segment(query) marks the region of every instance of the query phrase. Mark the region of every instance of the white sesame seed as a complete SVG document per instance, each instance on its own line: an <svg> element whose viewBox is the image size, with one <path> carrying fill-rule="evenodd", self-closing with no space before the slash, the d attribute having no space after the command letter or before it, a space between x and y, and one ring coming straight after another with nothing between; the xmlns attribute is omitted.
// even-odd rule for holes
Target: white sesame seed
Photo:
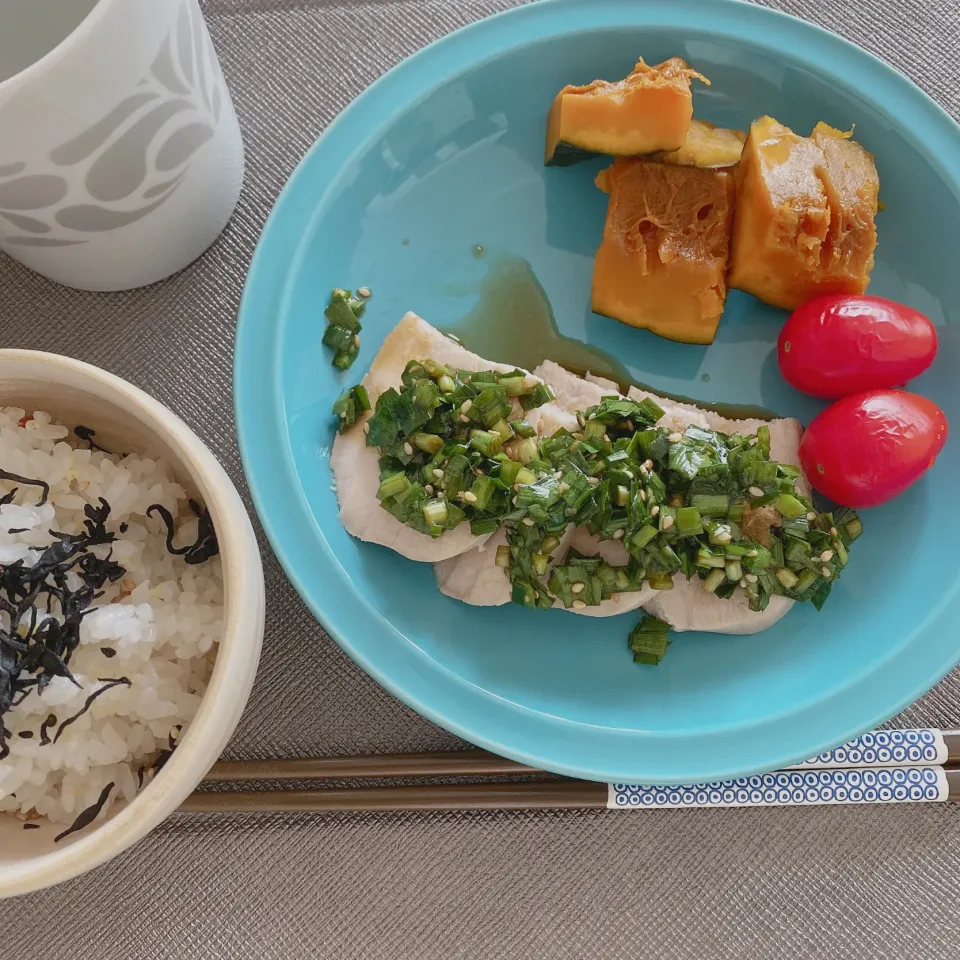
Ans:
<svg viewBox="0 0 960 960"><path fill-rule="evenodd" d="M585 420L582 413L578 412L576 416L579 427L582 429L585 427Z"/></svg>
<svg viewBox="0 0 960 960"><path fill-rule="evenodd" d="M559 480L563 477L562 471L558 470L556 471L555 471L553 475L555 479Z"/></svg>
<svg viewBox="0 0 960 960"><path fill-rule="evenodd" d="M519 492L521 485L520 483L514 483L513 488L515 492Z"/></svg>
<svg viewBox="0 0 960 960"><path fill-rule="evenodd" d="M404 453L408 456L413 456L413 448L409 442L405 442L403 446Z"/></svg>
<svg viewBox="0 0 960 960"><path fill-rule="evenodd" d="M565 515L571 517L575 515L577 511L573 507L568 507L565 511Z"/></svg>
<svg viewBox="0 0 960 960"><path fill-rule="evenodd" d="M359 335L355 334L353 340L353 344L355 348L359 348L360 344L360 340Z"/></svg>
<svg viewBox="0 0 960 960"><path fill-rule="evenodd" d="M446 498L446 493L442 491L439 491L436 495L438 500L445 500Z"/></svg>
<svg viewBox="0 0 960 960"><path fill-rule="evenodd" d="M624 530L621 528L616 529L613 534L613 539L619 539L623 538L624 534Z"/></svg>
<svg viewBox="0 0 960 960"><path fill-rule="evenodd" d="M644 461L642 466L648 471L652 470L654 466L652 459L648 459Z"/></svg>
<svg viewBox="0 0 960 960"><path fill-rule="evenodd" d="M357 293L360 297L365 298L369 298L371 295L371 291L367 286L362 286L357 289Z"/></svg>
<svg viewBox="0 0 960 960"><path fill-rule="evenodd" d="M621 597L620 593L613 593L610 598L614 603L618 603L621 601Z"/></svg>
<svg viewBox="0 0 960 960"><path fill-rule="evenodd" d="M821 569L821 573L824 578L828 578L831 576L831 572L828 567L824 567Z"/></svg>
<svg viewBox="0 0 960 960"><path fill-rule="evenodd" d="M599 478L595 477L588 477L588 483L593 486L597 486L600 482Z"/></svg>
<svg viewBox="0 0 960 960"><path fill-rule="evenodd" d="M647 495L645 490L640 488L639 492L639 496L642 502L646 502L647 498Z"/></svg>
<svg viewBox="0 0 960 960"><path fill-rule="evenodd" d="M460 407L460 413L463 414L467 413L472 407L472 400L467 398Z"/></svg>
<svg viewBox="0 0 960 960"><path fill-rule="evenodd" d="M363 430L365 434L369 434L370 430L370 424L368 420L367 422L365 422L363 426Z"/></svg>
<svg viewBox="0 0 960 960"><path fill-rule="evenodd" d="M462 496L464 501L469 503L473 503L477 502L477 496L471 491L465 491Z"/></svg>
<svg viewBox="0 0 960 960"><path fill-rule="evenodd" d="M513 505L517 505L518 501L518 497L516 496L515 495L512 499L512 503Z"/></svg>
<svg viewBox="0 0 960 960"><path fill-rule="evenodd" d="M745 578L741 578L739 582L739 586L742 588L746 588L747 582Z"/></svg>
<svg viewBox="0 0 960 960"><path fill-rule="evenodd" d="M758 577L756 574L748 573L744 578L750 583L758 583Z"/></svg>
<svg viewBox="0 0 960 960"><path fill-rule="evenodd" d="M714 534L714 540L718 544L724 544L732 542L732 533L725 531L720 531Z"/></svg>
<svg viewBox="0 0 960 960"><path fill-rule="evenodd" d="M529 376L524 380L525 391L529 392L535 389L541 381L535 377Z"/></svg>
<svg viewBox="0 0 960 960"><path fill-rule="evenodd" d="M667 530L671 528L674 524L674 518L671 516L667 516L663 518L661 526L663 530Z"/></svg>
<svg viewBox="0 0 960 960"><path fill-rule="evenodd" d="M427 494L432 496L434 493L434 488L431 484L426 484L424 489Z"/></svg>
<svg viewBox="0 0 960 960"><path fill-rule="evenodd" d="M838 536L838 532L836 528L835 527L831 527L829 532L832 537L836 537Z"/></svg>
<svg viewBox="0 0 960 960"><path fill-rule="evenodd" d="M574 583L571 587L571 593L578 594L582 592L585 586L583 582Z"/></svg>
<svg viewBox="0 0 960 960"><path fill-rule="evenodd" d="M469 423L470 421L470 417L466 415L461 414L459 418L461 422L465 423Z"/></svg>
<svg viewBox="0 0 960 960"><path fill-rule="evenodd" d="M436 467L433 471L433 475L437 480L442 480L444 476L444 471Z"/></svg>
<svg viewBox="0 0 960 960"><path fill-rule="evenodd" d="M609 435L605 432L603 435L603 441L609 443L610 441Z"/></svg>
<svg viewBox="0 0 960 960"><path fill-rule="evenodd" d="M750 442L750 446L755 446L759 443L758 437L755 436L751 438Z"/></svg>
<svg viewBox="0 0 960 960"><path fill-rule="evenodd" d="M587 605L584 601L580 600L575 600L572 605L574 609L580 610L585 609Z"/></svg>
<svg viewBox="0 0 960 960"><path fill-rule="evenodd" d="M659 514L660 510L660 505L654 505L650 511L651 516L655 517Z"/></svg>
<svg viewBox="0 0 960 960"><path fill-rule="evenodd" d="M671 443L679 443L683 439L682 434L675 432L668 435L668 441Z"/></svg>
<svg viewBox="0 0 960 960"><path fill-rule="evenodd" d="M807 513L807 518L808 522L812 522L816 521L817 517L817 513L812 511Z"/></svg>
<svg viewBox="0 0 960 960"><path fill-rule="evenodd" d="M535 526L535 521L529 517L523 518L523 522L526 526L531 527Z"/></svg>
<svg viewBox="0 0 960 960"><path fill-rule="evenodd" d="M561 481L558 485L558 493L562 494L566 492L570 489L569 485L565 482Z"/></svg>
<svg viewBox="0 0 960 960"><path fill-rule="evenodd" d="M821 561L826 562L831 561L834 555L833 550L824 550L820 556Z"/></svg>
<svg viewBox="0 0 960 960"><path fill-rule="evenodd" d="M755 549L752 549L748 551L747 556L752 558L755 557L759 556L759 551Z"/></svg>
<svg viewBox="0 0 960 960"><path fill-rule="evenodd" d="M748 491L752 497L757 498L764 496L764 490L756 486L751 486Z"/></svg>

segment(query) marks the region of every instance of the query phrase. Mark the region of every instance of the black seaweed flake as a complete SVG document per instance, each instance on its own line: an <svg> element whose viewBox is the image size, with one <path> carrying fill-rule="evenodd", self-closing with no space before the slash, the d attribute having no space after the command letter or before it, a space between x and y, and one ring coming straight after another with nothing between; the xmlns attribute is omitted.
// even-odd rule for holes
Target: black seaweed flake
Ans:
<svg viewBox="0 0 960 960"><path fill-rule="evenodd" d="M96 435L96 431L83 425L79 425L74 428L73 432L76 437L82 441L88 444L91 451L97 451L105 453L110 453L95 443L93 439Z"/></svg>
<svg viewBox="0 0 960 960"><path fill-rule="evenodd" d="M22 533L27 532L29 528L12 528L7 531L8 535L13 535Z"/></svg>
<svg viewBox="0 0 960 960"><path fill-rule="evenodd" d="M27 822L23 824L23 830L32 830L41 829L39 824Z"/></svg>
<svg viewBox="0 0 960 960"><path fill-rule="evenodd" d="M0 497L0 506L5 505L12 503L17 493L19 488L15 487L8 493Z"/></svg>
<svg viewBox="0 0 960 960"><path fill-rule="evenodd" d="M70 835L83 829L93 823L104 807L116 783L110 782L104 788L96 802L81 812L71 826L54 838L54 842L58 842Z"/></svg>
<svg viewBox="0 0 960 960"><path fill-rule="evenodd" d="M18 736L23 739L32 739L34 735L32 731L29 730L19 731Z"/></svg>
<svg viewBox="0 0 960 960"><path fill-rule="evenodd" d="M52 742L56 743L65 729L87 712L95 700L109 690L119 685L133 686L131 682L126 676L119 678L100 678L99 681L105 684L89 696L80 711L63 721L58 728Z"/></svg>
<svg viewBox="0 0 960 960"><path fill-rule="evenodd" d="M2 722L3 715L12 707L20 703L34 690L41 694L54 677L64 677L79 687L68 666L71 656L79 643L81 622L107 582L116 582L126 571L109 556L102 560L91 551L92 547L114 543L115 537L106 527L110 512L109 503L101 498L98 505L86 505L83 533L73 535L50 530L55 543L37 549L40 555L31 567L20 561L0 565L0 610L9 622L6 628L0 626L0 761L9 754L7 740L11 734ZM44 487L44 501L48 492L45 484L0 471L1 477ZM50 613L55 600L61 609L59 617L41 618L38 611L44 607ZM79 577L82 586L74 590L67 581L71 571ZM42 728L41 743L51 742Z"/></svg>
<svg viewBox="0 0 960 960"><path fill-rule="evenodd" d="M117 651L110 647L102 647L100 651L103 656L109 659L111 659L116 656Z"/></svg>
<svg viewBox="0 0 960 960"><path fill-rule="evenodd" d="M50 738L48 734L49 729L57 724L58 720L55 714L50 714L41 725L40 730L40 745L47 745L53 742Z"/></svg>
<svg viewBox="0 0 960 960"><path fill-rule="evenodd" d="M49 495L49 486L46 482L23 477L4 470L0 469L0 479L5 480L10 480L19 483L31 486L38 486L43 490L42 495L37 505L41 506L45 504ZM12 502L12 497L16 490L8 493L2 502L6 503Z"/></svg>
<svg viewBox="0 0 960 960"><path fill-rule="evenodd" d="M119 533L124 534L128 532L129 526L127 522L122 522L119 527Z"/></svg>
<svg viewBox="0 0 960 960"><path fill-rule="evenodd" d="M153 504L146 510L146 516L150 517L155 512L160 516L166 527L166 547L169 553L183 557L187 564L199 564L219 553L219 547L213 524L209 512L191 499L188 504L199 520L197 539L194 544L178 548L172 544L175 534L173 518L169 510L160 504Z"/></svg>

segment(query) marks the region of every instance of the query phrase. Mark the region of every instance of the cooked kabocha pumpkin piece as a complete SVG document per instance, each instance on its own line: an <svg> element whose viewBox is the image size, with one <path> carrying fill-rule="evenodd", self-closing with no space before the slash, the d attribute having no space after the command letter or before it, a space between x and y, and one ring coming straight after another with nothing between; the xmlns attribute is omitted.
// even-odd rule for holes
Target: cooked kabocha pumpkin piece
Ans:
<svg viewBox="0 0 960 960"><path fill-rule="evenodd" d="M852 132L842 132L820 121L810 136L823 152L824 162L818 173L825 189L831 217L821 259L821 277L818 283L817 293L861 293L866 290L874 263L874 254L877 242L875 219L878 209L879 178L872 155L852 139Z"/></svg>
<svg viewBox="0 0 960 960"><path fill-rule="evenodd" d="M833 293L862 293L868 285L876 241L875 216L877 208L878 180L872 156L845 134L820 123L810 137L802 137L768 116L753 122L737 171L737 204L732 245L730 285L783 309L794 309L815 295Z"/></svg>
<svg viewBox="0 0 960 960"><path fill-rule="evenodd" d="M633 158L619 158L597 177L597 187L610 194L602 242L596 256L592 284L592 310L630 325L648 329L665 338L688 343L710 343L714 338L726 298L726 276L734 202L734 174L728 170L707 170Z"/></svg>
<svg viewBox="0 0 960 960"><path fill-rule="evenodd" d="M734 166L739 162L746 137L745 133L739 130L717 127L709 122L693 118L684 145L677 150L656 153L650 157L664 163L705 168L722 168Z"/></svg>
<svg viewBox="0 0 960 960"><path fill-rule="evenodd" d="M568 165L599 153L617 156L632 156L679 149L685 144L692 117L691 79L695 78L710 83L678 57L650 67L641 58L628 76L617 82L598 80L583 86L567 85L557 95L548 113L545 155L546 165Z"/></svg>

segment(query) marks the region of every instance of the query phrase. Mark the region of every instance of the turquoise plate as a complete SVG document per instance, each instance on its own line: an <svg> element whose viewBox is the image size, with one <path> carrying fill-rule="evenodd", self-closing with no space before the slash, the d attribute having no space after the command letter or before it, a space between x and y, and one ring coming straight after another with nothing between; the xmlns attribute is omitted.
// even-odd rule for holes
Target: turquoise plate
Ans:
<svg viewBox="0 0 960 960"><path fill-rule="evenodd" d="M625 644L636 614L603 621L519 608L474 609L440 595L431 568L348 537L339 522L327 455L333 438L330 405L345 385L360 379L388 331L409 308L439 326L453 326L473 309L482 275L504 256L526 259L551 301L560 330L617 356L639 382L702 400L758 405L809 421L818 404L791 391L776 372L775 340L784 315L743 294L731 294L716 342L708 348L670 343L589 312L591 261L601 235L605 200L591 182L598 164L551 170L542 166L545 111L563 83L624 76L640 54L649 62L680 54L713 81L695 92L698 115L740 129L765 112L804 132L821 119L846 130L855 123L858 140L876 154L885 204L871 292L906 302L927 313L940 328L941 356L916 385L959 424L960 281L955 240L960 228L960 129L921 91L880 61L826 31L760 7L723 0L547 0L475 24L419 52L375 83L330 126L291 178L265 229L251 269L241 311L235 369L237 419L243 457L258 511L279 559L307 604L342 647L379 682L424 715L478 745L538 767L597 780L668 784L737 776L796 762L858 734L901 710L941 678L960 658L957 545L960 541L960 444L950 443L931 473L894 504L865 514L866 532L823 613L801 604L772 629L753 637L681 634L658 669L634 666ZM347 376L336 373L321 342L324 306L332 286L372 286L359 360Z"/></svg>

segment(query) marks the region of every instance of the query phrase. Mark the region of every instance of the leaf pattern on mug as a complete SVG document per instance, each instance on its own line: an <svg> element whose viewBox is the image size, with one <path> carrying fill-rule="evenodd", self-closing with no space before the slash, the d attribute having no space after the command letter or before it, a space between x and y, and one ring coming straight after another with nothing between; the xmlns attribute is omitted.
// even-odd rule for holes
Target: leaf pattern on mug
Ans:
<svg viewBox="0 0 960 960"><path fill-rule="evenodd" d="M28 233L37 234L49 233L51 229L50 225L40 220L27 216L10 212L4 212L0 211L0 216L18 228Z"/></svg>
<svg viewBox="0 0 960 960"><path fill-rule="evenodd" d="M202 16L195 16L191 10L191 18L193 30L194 52L194 58L197 69L197 82L196 86L203 100L204 105L208 111L212 108L207 78L207 66L205 53L211 46L205 32L205 26ZM215 78L216 70L211 68L210 73ZM214 89L218 92L216 85Z"/></svg>
<svg viewBox="0 0 960 960"><path fill-rule="evenodd" d="M171 37L167 36L164 41L157 56L152 65L151 70L154 76L172 93L187 96L190 91L186 84L181 80L175 69L171 53Z"/></svg>
<svg viewBox="0 0 960 960"><path fill-rule="evenodd" d="M39 174L20 177L0 183L0 209L10 211L37 210L53 206L63 200L69 189L67 182L64 178L48 174Z"/></svg>
<svg viewBox="0 0 960 960"><path fill-rule="evenodd" d="M194 84L193 53L192 33L190 19L190 11L185 3L180 9L177 20L177 45L180 65L182 74L187 84L192 88Z"/></svg>
<svg viewBox="0 0 960 960"><path fill-rule="evenodd" d="M104 232L126 226L141 219L163 204L171 193L148 205L131 211L119 211L91 204L80 204L63 208L56 212L55 219L60 225L79 232L92 233Z"/></svg>
<svg viewBox="0 0 960 960"><path fill-rule="evenodd" d="M98 122L76 137L54 149L49 156L52 162L59 166L68 166L75 165L85 160L104 145L116 132L122 124L140 108L158 97L154 92L144 92L135 94L125 99Z"/></svg>
<svg viewBox="0 0 960 960"><path fill-rule="evenodd" d="M144 190L143 195L144 199L152 199L162 195L175 189L180 183L185 175L186 171L182 171L179 175L169 180L158 183L151 187Z"/></svg>
<svg viewBox="0 0 960 960"><path fill-rule="evenodd" d="M92 197L109 202L125 199L133 194L146 180L148 173L147 153L152 142L167 122L179 113L190 110L192 105L187 100L169 100L159 104L142 117L111 144L94 162L87 174L86 187Z"/></svg>
<svg viewBox="0 0 960 960"><path fill-rule="evenodd" d="M179 128L173 132L160 149L156 158L156 168L161 171L169 171L187 162L191 156L213 136L215 131L209 124L201 122L195 122Z"/></svg>
<svg viewBox="0 0 960 960"><path fill-rule="evenodd" d="M197 0L183 0L169 34L163 39L147 73L134 90L87 129L54 148L49 161L62 168L86 166L78 178L42 173L24 175L28 165L21 161L0 164L0 246L57 247L89 242L90 236L123 228L148 216L177 192L189 171L192 158L215 136L225 101L220 68ZM44 236L54 229L44 220L18 212L50 209L57 226L79 235ZM3 221L16 228L22 235L4 236Z"/></svg>

